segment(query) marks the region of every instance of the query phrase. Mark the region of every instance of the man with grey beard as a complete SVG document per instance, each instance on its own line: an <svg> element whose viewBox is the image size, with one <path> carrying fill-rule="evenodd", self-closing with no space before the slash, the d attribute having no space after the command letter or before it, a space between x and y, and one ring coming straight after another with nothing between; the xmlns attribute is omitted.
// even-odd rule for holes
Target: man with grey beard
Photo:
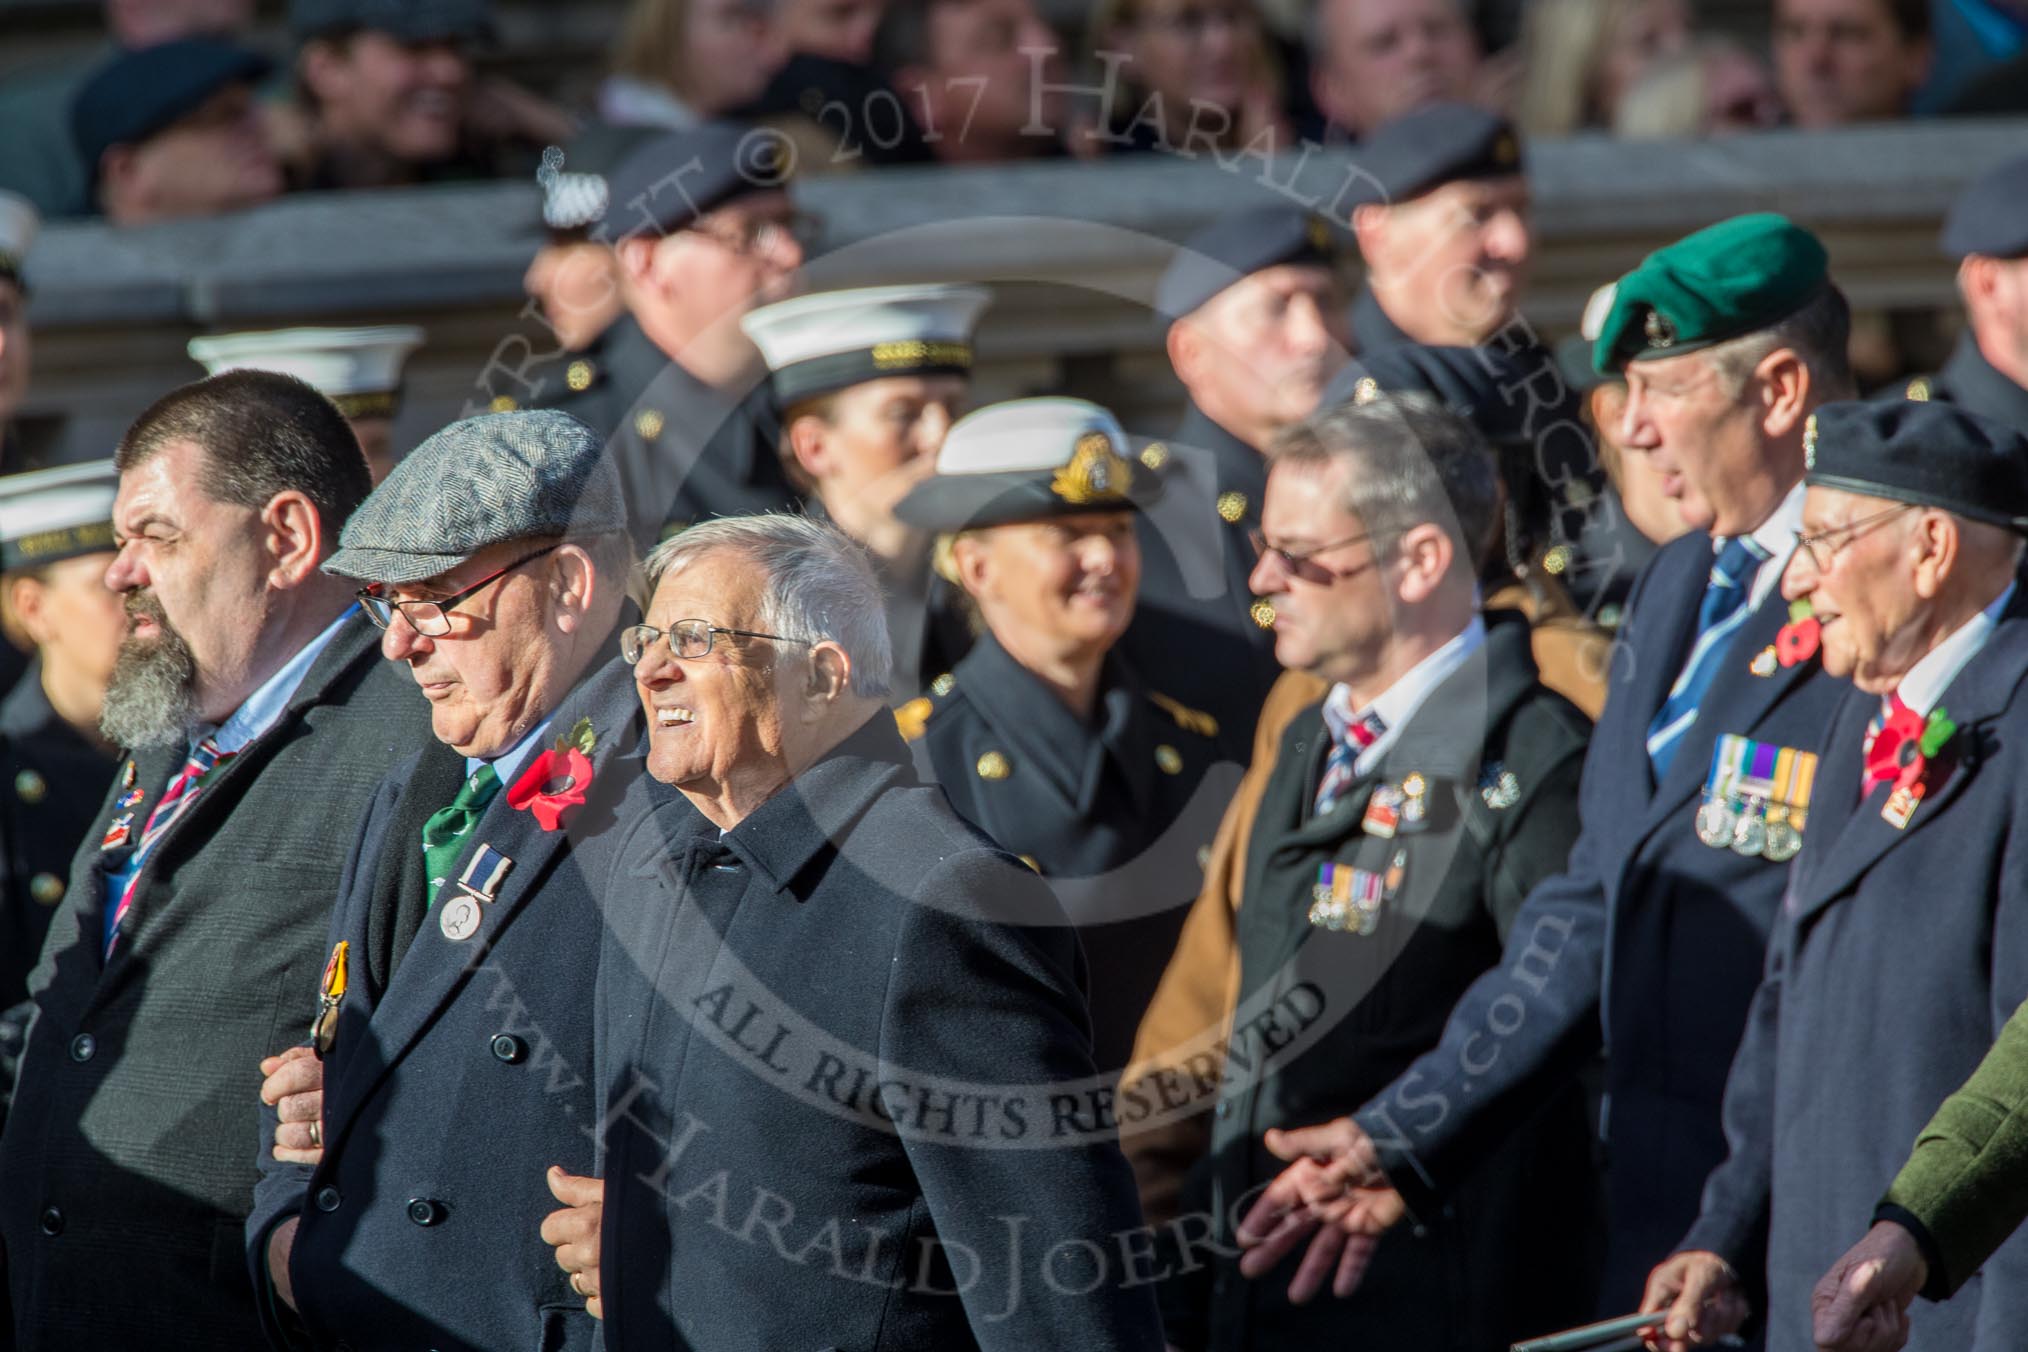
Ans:
<svg viewBox="0 0 2028 1352"><path fill-rule="evenodd" d="M240 371L176 389L143 413L119 444L114 556L105 583L124 595L128 627L101 719L107 738L128 748L100 817L72 864L70 886L28 987L37 1010L0 1156L0 1230L19 1349L261 1348L262 1336L239 1237L253 1197L261 1056L317 1013L328 915L367 800L393 761L428 737L428 709L404 674L379 658L378 633L351 602L350 585L319 570L371 483L355 438L338 410L305 383L272 373Z"/></svg>

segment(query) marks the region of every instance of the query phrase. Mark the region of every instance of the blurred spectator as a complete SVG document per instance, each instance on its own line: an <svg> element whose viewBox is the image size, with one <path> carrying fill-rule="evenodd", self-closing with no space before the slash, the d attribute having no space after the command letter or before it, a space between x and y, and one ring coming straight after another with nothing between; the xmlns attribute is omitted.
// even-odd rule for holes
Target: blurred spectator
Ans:
<svg viewBox="0 0 2028 1352"><path fill-rule="evenodd" d="M895 0L882 21L876 45L876 65L889 72L907 110L920 124L922 139L939 161L984 163L1059 154L1064 150L1064 102L1057 86L1063 84L1062 43L1030 0Z"/></svg>
<svg viewBox="0 0 2028 1352"><path fill-rule="evenodd" d="M1616 135L1633 140L1696 137L1767 129L1781 124L1782 108L1770 74L1761 59L1730 38L1713 36L1698 38L1690 49L1659 59L1621 99L1611 126Z"/></svg>
<svg viewBox="0 0 2028 1352"><path fill-rule="evenodd" d="M284 188L280 168L266 141L254 99L254 84L268 72L271 63L257 53L210 38L189 38L117 55L87 80L72 108L73 135L90 173L92 199L114 224L131 225L238 210L272 198Z"/></svg>
<svg viewBox="0 0 2028 1352"><path fill-rule="evenodd" d="M567 365L562 378L572 391L583 391L599 380L603 365L600 340L625 311L615 253L609 240L592 238L591 227L603 218L611 197L607 174L634 149L657 134L653 127L592 126L566 148L549 148L536 178L543 190L543 219L547 234L524 274L524 289L551 330L561 352L585 354Z"/></svg>
<svg viewBox="0 0 2028 1352"><path fill-rule="evenodd" d="M613 72L599 89L598 111L601 121L616 125L683 129L746 104L760 95L786 56L775 0L637 0L629 7L614 54Z"/></svg>
<svg viewBox="0 0 2028 1352"><path fill-rule="evenodd" d="M90 210L88 168L81 160L71 131L70 110L86 78L120 50L135 50L186 37L204 35L224 37L240 34L252 24L254 0L106 0L104 7L108 43L85 55L45 64L11 76L0 89L0 127L7 129L0 141L0 188L20 192L48 217L83 215Z"/></svg>
<svg viewBox="0 0 2028 1352"><path fill-rule="evenodd" d="M471 63L470 46L492 29L487 0L291 0L290 24L301 43L295 71L299 102L277 109L271 124L298 185L313 188L382 187L446 178L496 176L509 171L515 149L527 150L531 168L534 149L568 139L575 128L568 117L545 101L503 80L477 80Z"/></svg>
<svg viewBox="0 0 2028 1352"><path fill-rule="evenodd" d="M872 63L875 39L886 5L886 0L779 0L779 23L786 48L792 52L860 66Z"/></svg>
<svg viewBox="0 0 2028 1352"><path fill-rule="evenodd" d="M1776 0L1772 45L1778 90L1792 122L1811 129L1905 116L1914 93L1926 79L1932 59L1929 0Z"/></svg>
<svg viewBox="0 0 2028 1352"><path fill-rule="evenodd" d="M1436 101L1474 99L1483 76L1480 44L1460 0L1319 0L1311 20L1311 88L1318 108L1327 121L1327 136L1361 138L1397 116Z"/></svg>
<svg viewBox="0 0 2028 1352"><path fill-rule="evenodd" d="M2028 106L2028 5L2018 0L1934 0L1930 12L1934 57L1927 80L1912 102L1910 110L1919 115L1956 111L1959 102L1986 88L1993 77L2011 75L2010 100L2003 111L2019 111Z"/></svg>
<svg viewBox="0 0 2028 1352"><path fill-rule="evenodd" d="M1988 116L2011 115L2028 112L2028 50L2012 59L1994 66L1966 82L1951 98L1945 108L1947 114L1962 116Z"/></svg>
<svg viewBox="0 0 2028 1352"><path fill-rule="evenodd" d="M393 445L393 421L400 408L405 361L425 340L425 331L414 325L355 328L307 328L227 334L191 339L188 354L212 375L242 369L270 371L299 378L333 402L354 432L374 484L385 479L399 459Z"/></svg>
<svg viewBox="0 0 2028 1352"><path fill-rule="evenodd" d="M26 257L40 226L38 213L24 197L0 190L0 472L15 472L23 467L19 448L14 443L16 419L27 391L30 372L31 345L27 320Z"/></svg>
<svg viewBox="0 0 2028 1352"><path fill-rule="evenodd" d="M1095 62L1109 71L1117 61L1121 87L1111 100L1114 124L1101 130L1111 149L1180 150L1207 142L1223 148L1242 147L1266 133L1273 139L1266 144L1286 144L1289 138L1281 120L1282 84L1255 0L1099 0L1089 24Z"/></svg>
<svg viewBox="0 0 2028 1352"><path fill-rule="evenodd" d="M1517 124L1529 136L1558 136L1582 129L1609 126L1625 94L1658 59L1684 50L1690 41L1690 17L1686 0L1534 0L1525 13L1521 53L1522 81L1515 112Z"/></svg>

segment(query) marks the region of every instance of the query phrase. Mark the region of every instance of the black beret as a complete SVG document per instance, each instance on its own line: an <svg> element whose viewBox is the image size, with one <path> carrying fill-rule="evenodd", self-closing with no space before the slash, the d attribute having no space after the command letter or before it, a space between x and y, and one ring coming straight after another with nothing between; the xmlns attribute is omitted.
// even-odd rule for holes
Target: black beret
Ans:
<svg viewBox="0 0 2028 1352"><path fill-rule="evenodd" d="M262 54L212 38L187 38L115 55L89 76L75 95L70 112L73 139L89 173L95 176L103 153L112 146L142 142L196 109L221 89L237 83L252 84L267 75L272 65Z"/></svg>
<svg viewBox="0 0 2028 1352"><path fill-rule="evenodd" d="M1342 200L1345 206L1401 203L1451 182L1518 175L1525 171L1519 138L1508 119L1476 106L1458 103L1437 103L1409 112L1381 126L1356 148L1355 161L1360 181Z"/></svg>
<svg viewBox="0 0 2028 1352"><path fill-rule="evenodd" d="M1222 291L1251 274L1281 264L1333 265L1335 254L1332 230L1318 215L1291 205L1268 205L1231 211L1184 241L1159 280L1155 308L1173 320L1193 312Z"/></svg>
<svg viewBox="0 0 2028 1352"><path fill-rule="evenodd" d="M1527 417L1535 403L1524 394L1532 373L1521 360L1498 348L1403 344L1360 356L1341 370L1326 387L1321 406L1369 403L1380 396L1407 393L1428 395L1474 425L1482 435L1495 443L1527 440Z"/></svg>
<svg viewBox="0 0 2028 1352"><path fill-rule="evenodd" d="M298 40L361 30L382 32L408 43L483 36L491 31L490 0L290 0L289 25Z"/></svg>
<svg viewBox="0 0 2028 1352"><path fill-rule="evenodd" d="M1912 401L1850 402L1824 404L1808 419L1804 441L1807 484L1939 508L1982 522L2028 533L2028 440L2013 429L1949 403Z"/></svg>
<svg viewBox="0 0 2028 1352"><path fill-rule="evenodd" d="M607 176L608 202L601 223L609 240L647 232L662 234L684 228L715 208L741 195L786 188L793 164L779 135L766 129L725 122L715 122L659 136L627 153Z"/></svg>
<svg viewBox="0 0 2028 1352"><path fill-rule="evenodd" d="M2003 259L2028 255L2028 155L2008 161L1978 178L1960 194L1947 215L1939 241L1944 252L1955 259L1976 253Z"/></svg>

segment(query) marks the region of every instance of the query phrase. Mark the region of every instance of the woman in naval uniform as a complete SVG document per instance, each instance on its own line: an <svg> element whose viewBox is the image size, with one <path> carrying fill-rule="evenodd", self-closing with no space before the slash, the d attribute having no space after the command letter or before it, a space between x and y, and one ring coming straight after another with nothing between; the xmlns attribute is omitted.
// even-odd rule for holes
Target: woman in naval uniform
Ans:
<svg viewBox="0 0 2028 1352"><path fill-rule="evenodd" d="M939 561L973 605L983 630L967 656L896 714L927 772L943 785L958 811L1049 879L1085 943L1097 1063L1109 1073L1124 1067L1138 1025L1200 884L1202 861L1239 768L1219 761L1217 723L1150 687L1114 650L1133 615L1141 565L1134 513L1159 493L1159 481L1127 458L1125 434L1111 412L1079 399L1011 400L973 413L952 427L931 475L898 504L900 519L939 536Z"/></svg>

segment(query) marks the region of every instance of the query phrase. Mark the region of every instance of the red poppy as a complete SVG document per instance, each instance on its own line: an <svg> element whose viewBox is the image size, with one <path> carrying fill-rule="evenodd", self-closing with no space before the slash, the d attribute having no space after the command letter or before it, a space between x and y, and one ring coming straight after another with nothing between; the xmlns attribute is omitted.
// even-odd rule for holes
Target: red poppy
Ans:
<svg viewBox="0 0 2028 1352"><path fill-rule="evenodd" d="M1900 705L1882 725L1866 755L1865 765L1868 787L1883 782L1892 782L1898 787L1911 787L1921 780L1928 764L1920 745L1926 729L1926 720L1905 705Z"/></svg>
<svg viewBox="0 0 2028 1352"><path fill-rule="evenodd" d="M1816 655L1819 647L1821 624L1815 616L1806 616L1783 625L1776 636L1776 651L1780 665L1786 668L1806 662Z"/></svg>
<svg viewBox="0 0 2028 1352"><path fill-rule="evenodd" d="M530 811L544 831L558 830L565 811L584 802L593 775L590 759L574 746L560 750L549 750L541 753L508 791L508 802L511 809Z"/></svg>

